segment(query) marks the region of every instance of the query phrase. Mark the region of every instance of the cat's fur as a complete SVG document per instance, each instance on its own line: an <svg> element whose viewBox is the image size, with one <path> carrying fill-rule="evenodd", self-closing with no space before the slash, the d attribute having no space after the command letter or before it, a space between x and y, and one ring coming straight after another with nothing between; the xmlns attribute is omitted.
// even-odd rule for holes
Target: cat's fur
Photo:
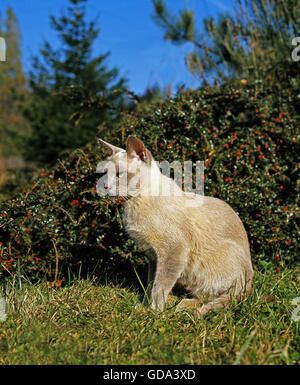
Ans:
<svg viewBox="0 0 300 385"><path fill-rule="evenodd" d="M145 304L149 303L153 309L163 310L169 293L177 281L189 291L193 298L181 300L179 308L194 308L202 315L211 309L225 306L233 296L238 299L250 289L253 273L247 234L239 217L227 203L216 198L183 192L172 179L162 175L150 152L139 139L129 136L126 151L101 141L110 153L108 160L114 164L118 173L122 168L127 170L127 182L122 184L119 177L112 178L105 186L106 192L112 195L113 189L120 196L126 196L127 200L125 205L124 220L126 231L149 256L148 289ZM172 193L167 196L161 193L167 185Z"/></svg>

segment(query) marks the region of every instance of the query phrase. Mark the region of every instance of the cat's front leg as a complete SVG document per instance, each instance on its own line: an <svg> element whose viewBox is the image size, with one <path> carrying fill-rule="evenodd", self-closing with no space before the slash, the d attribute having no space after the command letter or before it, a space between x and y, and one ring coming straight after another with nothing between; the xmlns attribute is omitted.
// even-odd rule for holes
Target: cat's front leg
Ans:
<svg viewBox="0 0 300 385"><path fill-rule="evenodd" d="M172 248L171 253L169 250L168 252L160 251L157 257L157 267L153 286L151 294L151 308L154 310L164 311L163 310L169 294L172 289L184 270L189 252L187 248L180 245Z"/></svg>
<svg viewBox="0 0 300 385"><path fill-rule="evenodd" d="M155 276L156 265L156 261L154 259L150 258L149 257L148 269L147 282L147 286L144 299L143 301L143 305L148 306L151 302L151 293L154 280Z"/></svg>

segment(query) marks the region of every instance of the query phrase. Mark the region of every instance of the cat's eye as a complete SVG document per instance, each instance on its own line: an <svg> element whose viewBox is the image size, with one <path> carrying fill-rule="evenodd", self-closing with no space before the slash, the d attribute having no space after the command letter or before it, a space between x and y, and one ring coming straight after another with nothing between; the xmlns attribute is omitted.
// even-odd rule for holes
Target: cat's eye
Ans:
<svg viewBox="0 0 300 385"><path fill-rule="evenodd" d="M124 171L120 172L118 172L117 175L118 178L121 178L125 176L126 172Z"/></svg>

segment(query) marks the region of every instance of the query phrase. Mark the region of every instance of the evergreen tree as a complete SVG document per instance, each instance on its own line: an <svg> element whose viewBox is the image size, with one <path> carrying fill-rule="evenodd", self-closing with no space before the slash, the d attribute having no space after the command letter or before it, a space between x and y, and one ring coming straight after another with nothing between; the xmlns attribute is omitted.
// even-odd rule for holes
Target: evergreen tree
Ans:
<svg viewBox="0 0 300 385"><path fill-rule="evenodd" d="M104 63L108 53L92 58L92 46L99 32L95 21L85 22L85 0L70 0L67 12L58 18L51 16L51 25L58 34L61 42L61 47L54 49L47 41L41 50L41 58L34 58L33 70L30 74L30 86L32 90L32 94L28 101L24 114L29 121L32 129L32 134L27 144L26 158L43 164L55 162L61 152L79 147L85 144L96 136L100 125L105 126L118 119L117 109L122 105L123 100L122 96L125 79L118 79L118 72L115 68L108 70Z"/></svg>
<svg viewBox="0 0 300 385"><path fill-rule="evenodd" d="M12 9L8 8L6 12L6 17L4 21L0 16L0 36L5 39L6 47L6 61L0 63L0 145L2 145L3 155L6 157L10 155L16 155L18 151L17 147L18 143L16 138L20 132L26 131L26 125L20 111L20 102L25 93L25 78L22 70L20 45L21 39L17 18Z"/></svg>
<svg viewBox="0 0 300 385"><path fill-rule="evenodd" d="M236 0L235 14L222 14L217 21L212 17L204 19L204 33L200 34L195 25L194 11L187 9L181 11L178 17L171 14L166 8L164 0L153 0L154 10L155 10L154 19L159 26L165 31L165 38L176 44L182 44L188 42L193 43L195 49L187 55L186 62L188 69L202 79L209 75L222 79L229 77L238 77L250 79L256 79L262 71L275 66L280 63L284 63L290 60L292 38L296 36L299 29L300 20L299 16L300 6L299 1L295 0Z"/></svg>

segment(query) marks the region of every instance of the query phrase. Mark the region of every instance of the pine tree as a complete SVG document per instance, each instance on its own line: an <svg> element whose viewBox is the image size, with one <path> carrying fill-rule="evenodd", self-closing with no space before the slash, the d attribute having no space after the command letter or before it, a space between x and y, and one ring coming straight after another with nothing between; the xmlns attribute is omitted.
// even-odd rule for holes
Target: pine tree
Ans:
<svg viewBox="0 0 300 385"><path fill-rule="evenodd" d="M33 69L30 74L30 85L32 93L24 113L32 128L32 134L28 142L26 158L43 164L54 163L61 152L82 146L92 139L97 135L99 125L104 126L118 119L119 115L116 111L122 104L122 96L125 79L118 79L118 71L114 68L110 70L106 68L105 63L108 53L92 58L92 46L99 32L95 21L86 22L85 17L85 0L69 0L69 5L66 13L57 18L53 16L50 17L52 28L57 32L61 42L61 46L54 49L47 41L41 50L41 58L34 58Z"/></svg>
<svg viewBox="0 0 300 385"><path fill-rule="evenodd" d="M25 93L25 77L23 73L21 61L21 47L20 49L21 37L17 19L12 9L8 8L6 12L6 18L4 21L0 16L0 36L5 39L6 47L6 61L0 63L0 142L2 146L4 156L15 155L18 153L18 142L16 138L20 132L26 131L26 126L20 108L20 102Z"/></svg>
<svg viewBox="0 0 300 385"><path fill-rule="evenodd" d="M165 32L165 38L175 44L183 44L190 41L194 46L194 50L186 56L186 65L191 72L203 79L209 75L222 79L229 77L238 77L250 79L257 79L263 71L290 60L292 38L298 34L300 21L299 17L300 5L297 0L236 0L235 15L222 14L217 21L212 17L204 19L204 33L199 33L195 24L194 11L187 9L181 11L178 17L171 14L166 8L164 0L153 0L154 10L154 20Z"/></svg>

